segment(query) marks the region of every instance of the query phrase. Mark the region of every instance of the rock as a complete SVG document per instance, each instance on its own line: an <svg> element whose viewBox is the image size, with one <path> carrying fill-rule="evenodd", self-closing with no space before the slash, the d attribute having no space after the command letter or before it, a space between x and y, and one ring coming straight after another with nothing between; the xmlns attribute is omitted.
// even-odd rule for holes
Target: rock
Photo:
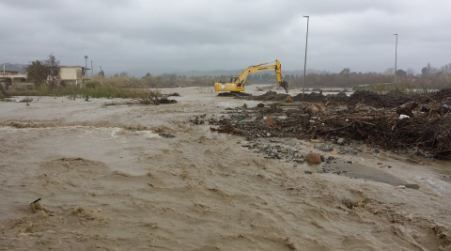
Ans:
<svg viewBox="0 0 451 251"><path fill-rule="evenodd" d="M329 156L326 160L325 159L326 163L330 164L334 159L335 161L335 157L331 156Z"/></svg>
<svg viewBox="0 0 451 251"><path fill-rule="evenodd" d="M338 139L337 140L337 144L342 145L345 143L345 139L344 138L340 138Z"/></svg>
<svg viewBox="0 0 451 251"><path fill-rule="evenodd" d="M308 164L313 165L317 165L322 163L321 156L320 154L314 153L309 153L306 157L306 159L308 163Z"/></svg>
<svg viewBox="0 0 451 251"><path fill-rule="evenodd" d="M420 187L418 184L406 184L404 185L406 188L418 190Z"/></svg>
<svg viewBox="0 0 451 251"><path fill-rule="evenodd" d="M399 117L399 120L407 119L411 117L410 116L403 114L402 113Z"/></svg>
<svg viewBox="0 0 451 251"><path fill-rule="evenodd" d="M257 106L257 108L263 108L266 106L262 103L259 103Z"/></svg>
<svg viewBox="0 0 451 251"><path fill-rule="evenodd" d="M294 160L295 162L300 164L305 162L304 158L300 157L302 158L295 158Z"/></svg>
<svg viewBox="0 0 451 251"><path fill-rule="evenodd" d="M311 171L304 171L304 173L310 175L314 173Z"/></svg>

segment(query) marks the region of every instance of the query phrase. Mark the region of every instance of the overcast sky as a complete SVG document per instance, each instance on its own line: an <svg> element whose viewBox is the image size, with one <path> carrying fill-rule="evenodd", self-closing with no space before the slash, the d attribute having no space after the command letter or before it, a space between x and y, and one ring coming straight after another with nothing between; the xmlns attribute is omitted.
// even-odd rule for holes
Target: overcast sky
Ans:
<svg viewBox="0 0 451 251"><path fill-rule="evenodd" d="M382 71L394 65L394 33L400 33L399 56L399 68L418 70L428 62L438 66L451 62L451 0L254 0L11 0L0 0L0 62L27 63L35 59L42 59L53 53L64 65L84 65L83 55L88 55L108 73L124 71L138 75L148 72L155 73L188 71L233 70L257 63L270 61L279 57L287 70L303 69L306 22L302 15L310 15L309 68L320 70L335 71L348 67L356 71Z"/></svg>

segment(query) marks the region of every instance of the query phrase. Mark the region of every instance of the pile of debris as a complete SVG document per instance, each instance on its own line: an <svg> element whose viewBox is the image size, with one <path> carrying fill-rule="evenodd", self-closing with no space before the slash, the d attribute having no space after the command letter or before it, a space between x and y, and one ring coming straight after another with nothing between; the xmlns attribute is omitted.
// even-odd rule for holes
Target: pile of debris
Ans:
<svg viewBox="0 0 451 251"><path fill-rule="evenodd" d="M301 93L293 97L288 94L282 93L278 93L273 91L269 91L259 96L244 96L239 98L241 98L249 100L266 101L293 101L316 102L325 102L332 98L339 100L338 99L343 97L343 94L346 98L346 94L342 93L336 94L338 95L327 96L323 95L322 92L317 93L315 92L310 93L306 94Z"/></svg>
<svg viewBox="0 0 451 251"><path fill-rule="evenodd" d="M397 98L393 94L381 95L371 93L359 92L349 97L336 98L337 102L331 102L331 98L321 95L321 101L302 102L290 104L282 103L267 105L261 104L254 108L241 107L229 112L229 114L218 119L208 121L213 125L212 130L219 132L240 135L244 136L250 140L263 137L294 137L300 139L326 139L334 142L343 141L343 139L358 140L370 145L392 150L413 150L419 155L443 159L451 159L451 90L444 90L434 94L422 95L418 94L412 95L403 94Z"/></svg>
<svg viewBox="0 0 451 251"><path fill-rule="evenodd" d="M177 103L177 101L172 99L169 99L169 97L177 97L181 96L177 93L173 93L175 94L167 94L153 95L149 95L140 99L139 100L139 104L148 105L153 105L168 104L172 104Z"/></svg>

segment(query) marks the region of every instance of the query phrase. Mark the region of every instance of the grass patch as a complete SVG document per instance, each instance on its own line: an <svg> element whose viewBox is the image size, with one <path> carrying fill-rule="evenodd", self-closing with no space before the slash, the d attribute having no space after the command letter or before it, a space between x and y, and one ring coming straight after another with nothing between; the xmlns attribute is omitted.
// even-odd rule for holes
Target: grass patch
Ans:
<svg viewBox="0 0 451 251"><path fill-rule="evenodd" d="M399 85L401 84L383 83L380 83L376 84L362 85L353 87L354 92L355 91L367 91L376 93L381 94L383 94L394 91L407 92L405 91L409 88L407 86Z"/></svg>
<svg viewBox="0 0 451 251"><path fill-rule="evenodd" d="M426 93L435 91L437 90L425 88L415 87L406 83L399 83L395 84L391 83L378 83L380 84L361 85L353 87L354 92L355 91L366 91L373 92L379 94L386 94L392 92L413 93Z"/></svg>

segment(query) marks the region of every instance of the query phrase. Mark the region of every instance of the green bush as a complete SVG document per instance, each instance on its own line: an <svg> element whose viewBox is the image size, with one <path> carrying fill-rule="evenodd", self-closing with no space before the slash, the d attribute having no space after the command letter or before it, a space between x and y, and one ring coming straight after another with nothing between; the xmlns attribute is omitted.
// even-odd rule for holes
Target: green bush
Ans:
<svg viewBox="0 0 451 251"><path fill-rule="evenodd" d="M86 83L85 82L85 87L88 88L95 88L101 85L102 84L98 81L93 80L89 81Z"/></svg>
<svg viewBox="0 0 451 251"><path fill-rule="evenodd" d="M380 94L386 94L386 93L399 91L400 92L408 92L412 89L408 84L402 83L397 84L387 83L376 83L378 84L361 85L353 87L354 92L355 91L367 91L374 92Z"/></svg>

